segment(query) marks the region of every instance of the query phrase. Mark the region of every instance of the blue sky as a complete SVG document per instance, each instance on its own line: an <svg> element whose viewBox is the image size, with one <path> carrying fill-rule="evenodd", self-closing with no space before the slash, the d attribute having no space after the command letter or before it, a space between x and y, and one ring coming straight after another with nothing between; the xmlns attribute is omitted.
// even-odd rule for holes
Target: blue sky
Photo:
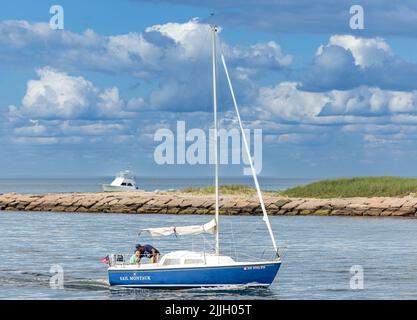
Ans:
<svg viewBox="0 0 417 320"><path fill-rule="evenodd" d="M221 27L220 42L228 62L245 124L250 128L263 128L263 176L309 178L367 175L391 175L416 176L417 142L417 3L413 1L332 1L328 0L270 1L142 1L130 0L108 1L18 1L3 3L0 12L0 177L73 177L110 175L126 167L143 176L207 176L213 169L207 165L156 165L152 154L158 143L152 138L158 128L175 129L176 121L186 121L188 129L195 128L209 129L211 121L210 50L208 27L211 12L215 12L215 20ZM234 118L223 72L219 79L219 110L225 126L229 127ZM365 30L349 29L349 9L352 4L362 4L365 14ZM49 29L50 6L56 4L64 7L64 30ZM221 167L222 175L240 175L243 168L237 164Z"/></svg>

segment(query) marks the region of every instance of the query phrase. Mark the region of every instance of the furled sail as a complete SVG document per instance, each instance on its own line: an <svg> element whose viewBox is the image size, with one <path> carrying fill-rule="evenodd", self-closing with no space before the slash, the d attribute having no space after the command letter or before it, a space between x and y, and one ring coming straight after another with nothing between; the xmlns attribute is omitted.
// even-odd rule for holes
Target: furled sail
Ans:
<svg viewBox="0 0 417 320"><path fill-rule="evenodd" d="M174 226L168 227L152 228L140 229L139 235L144 232L148 232L152 237L159 236L168 236L173 234L176 235L195 235L205 233L214 234L216 230L216 220L212 218L212 220L202 225L180 226L176 227Z"/></svg>

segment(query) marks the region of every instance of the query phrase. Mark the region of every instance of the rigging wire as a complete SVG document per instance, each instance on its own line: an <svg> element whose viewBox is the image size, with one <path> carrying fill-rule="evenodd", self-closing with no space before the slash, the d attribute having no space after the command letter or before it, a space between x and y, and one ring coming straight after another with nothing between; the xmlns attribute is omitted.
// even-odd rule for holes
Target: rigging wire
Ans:
<svg viewBox="0 0 417 320"><path fill-rule="evenodd" d="M263 214L263 219L266 225L269 232L273 247L275 251L277 256L279 257L278 249L266 210L262 194L254 167L245 133L240 115L237 104L232 84L229 75L227 66L225 61L223 51L221 54L221 58L224 69L232 98L236 113L239 125L241 130L242 138L244 146L249 162L257 193L260 203Z"/></svg>

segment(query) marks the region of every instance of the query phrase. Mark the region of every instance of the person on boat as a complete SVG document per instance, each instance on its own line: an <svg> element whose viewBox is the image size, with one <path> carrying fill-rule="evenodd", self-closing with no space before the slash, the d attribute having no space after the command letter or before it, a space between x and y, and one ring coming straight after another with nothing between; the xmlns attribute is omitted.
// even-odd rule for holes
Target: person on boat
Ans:
<svg viewBox="0 0 417 320"><path fill-rule="evenodd" d="M136 249L135 250L134 254L130 257L130 264L139 264L139 262L140 264L141 254L140 250Z"/></svg>
<svg viewBox="0 0 417 320"><path fill-rule="evenodd" d="M140 254L139 262L142 257L148 257L151 261L151 263L155 263L158 262L159 257L160 253L156 248L151 245L147 244L143 245L139 244L136 245L136 250L139 250Z"/></svg>

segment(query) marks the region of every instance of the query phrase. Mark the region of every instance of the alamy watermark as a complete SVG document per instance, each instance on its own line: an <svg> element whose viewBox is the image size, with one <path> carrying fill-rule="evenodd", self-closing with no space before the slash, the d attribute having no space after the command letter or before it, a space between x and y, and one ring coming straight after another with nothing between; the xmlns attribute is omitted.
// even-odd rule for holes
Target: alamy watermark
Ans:
<svg viewBox="0 0 417 320"><path fill-rule="evenodd" d="M50 19L49 24L51 29L54 30L63 30L64 28L64 10L62 6L60 5L54 5L50 7L49 13L53 15Z"/></svg>
<svg viewBox="0 0 417 320"><path fill-rule="evenodd" d="M55 265L52 265L49 271L49 272L53 274L51 277L49 282L51 290L52 289L63 289L64 287L64 271L62 266L58 264L53 264Z"/></svg>
<svg viewBox="0 0 417 320"><path fill-rule="evenodd" d="M354 30L357 29L363 30L364 28L364 10L362 6L360 5L352 5L349 11L352 16L351 17L349 21L349 24L350 28Z"/></svg>
<svg viewBox="0 0 417 320"><path fill-rule="evenodd" d="M364 289L364 270L362 266L360 265L352 265L350 269L350 274L352 275L350 279L350 289L355 290L360 290Z"/></svg>
<svg viewBox="0 0 417 320"><path fill-rule="evenodd" d="M154 133L154 142L162 142L154 149L154 160L158 165L169 164L180 164L178 165L187 164L193 165L200 164L214 164L214 145L215 141L214 136L214 129L210 129L208 135L208 140L205 130L198 128L186 129L185 121L177 121L176 132L166 128L159 129ZM242 163L247 166L243 168L243 175L251 175L250 163L243 146L243 140L239 129L222 129L218 129L219 164L232 164L237 165ZM249 149L253 149L251 156L252 162L257 175L262 171L262 129L244 130Z"/></svg>

